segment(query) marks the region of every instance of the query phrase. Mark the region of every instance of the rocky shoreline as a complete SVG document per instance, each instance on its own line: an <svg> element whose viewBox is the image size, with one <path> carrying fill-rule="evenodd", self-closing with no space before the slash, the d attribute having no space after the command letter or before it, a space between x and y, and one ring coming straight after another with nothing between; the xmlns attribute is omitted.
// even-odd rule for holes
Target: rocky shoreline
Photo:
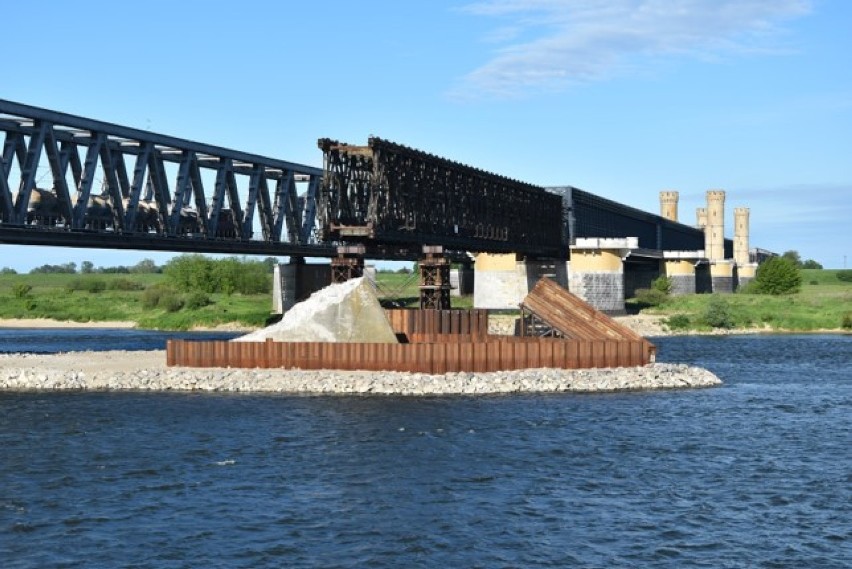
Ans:
<svg viewBox="0 0 852 569"><path fill-rule="evenodd" d="M369 372L363 371L166 368L164 351L152 352L86 352L59 354L53 356L16 354L0 355L0 391L54 391L77 390L104 391L163 391L273 393L315 395L343 394L420 395L469 395L564 392L587 393L709 387L721 385L721 380L707 370L682 364L657 363L642 367L580 370L540 369L483 373L451 373L440 375L393 372Z"/></svg>

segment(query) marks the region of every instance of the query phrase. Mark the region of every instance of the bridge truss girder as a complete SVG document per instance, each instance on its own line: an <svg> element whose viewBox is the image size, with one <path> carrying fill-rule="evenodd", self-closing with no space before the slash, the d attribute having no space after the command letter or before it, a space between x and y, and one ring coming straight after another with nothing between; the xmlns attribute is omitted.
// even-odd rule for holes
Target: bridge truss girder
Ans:
<svg viewBox="0 0 852 569"><path fill-rule="evenodd" d="M3 100L0 100L0 130L4 135L0 165L0 230L13 240L22 233L11 230L24 227L30 232L95 232L122 237L116 248L128 248L135 235L142 250L156 238L182 239L207 242L199 250L216 251L219 242L222 252L240 251L265 250L280 244L279 254L288 255L288 247L303 254L314 246L320 255L327 254L327 246L317 245L314 234L317 196L323 171L317 168L111 124ZM49 170L51 188L38 188L39 171ZM109 238L89 240L109 248ZM22 238L22 242L42 242L42 238ZM188 243L173 250L192 250Z"/></svg>
<svg viewBox="0 0 852 569"><path fill-rule="evenodd" d="M379 244L440 245L449 248L480 252L511 252L544 257L565 258L568 246L562 242L562 199L539 187L507 178L371 136L367 146L354 146L322 138L317 142L324 154L324 173L318 208L318 225L321 238Z"/></svg>

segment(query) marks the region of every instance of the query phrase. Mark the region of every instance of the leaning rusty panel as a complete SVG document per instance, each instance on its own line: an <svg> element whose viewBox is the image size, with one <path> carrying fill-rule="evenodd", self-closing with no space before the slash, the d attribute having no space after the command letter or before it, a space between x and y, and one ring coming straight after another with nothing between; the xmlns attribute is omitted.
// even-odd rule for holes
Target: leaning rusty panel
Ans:
<svg viewBox="0 0 852 569"><path fill-rule="evenodd" d="M199 342L172 340L167 343L167 362L168 366L202 367L326 369L415 372L419 373L480 372L548 367L569 369L597 367L619 367L649 364L651 354L647 342L600 340L594 341L530 338L506 339L499 340L402 344L358 344L313 342L297 343L275 342Z"/></svg>
<svg viewBox="0 0 852 569"><path fill-rule="evenodd" d="M596 310L581 299L568 291L549 278L542 278L524 299L523 307L568 337L587 340L609 339L620 340L642 341L643 338L628 328L618 323L608 316Z"/></svg>
<svg viewBox="0 0 852 569"><path fill-rule="evenodd" d="M355 239L370 240L380 243L439 244L473 250L531 252L546 256L565 253L561 240L562 198L539 187L484 171L372 136L366 146L356 146L322 138L317 142L324 154L324 171L318 205L319 230L322 240Z"/></svg>

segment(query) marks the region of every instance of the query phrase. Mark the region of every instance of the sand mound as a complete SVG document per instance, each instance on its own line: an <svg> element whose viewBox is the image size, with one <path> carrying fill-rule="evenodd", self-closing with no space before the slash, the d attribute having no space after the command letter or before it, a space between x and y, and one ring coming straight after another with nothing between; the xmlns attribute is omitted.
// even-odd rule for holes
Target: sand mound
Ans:
<svg viewBox="0 0 852 569"><path fill-rule="evenodd" d="M273 325L238 338L233 341L264 341L268 339L286 342L339 342L362 343L367 342L396 343L397 339L377 298L372 284L363 277L328 286L316 292L306 300L297 304L285 314L281 321Z"/></svg>

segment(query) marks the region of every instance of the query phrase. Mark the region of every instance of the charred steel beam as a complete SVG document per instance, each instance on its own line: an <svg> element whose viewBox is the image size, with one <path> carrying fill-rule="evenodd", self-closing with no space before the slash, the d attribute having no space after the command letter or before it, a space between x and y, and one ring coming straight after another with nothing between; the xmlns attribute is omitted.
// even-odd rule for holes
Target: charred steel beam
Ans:
<svg viewBox="0 0 852 569"><path fill-rule="evenodd" d="M313 234L316 198L322 173L321 169L25 105L0 99L0 135L4 136L0 164L0 228L25 227L32 231L45 230L44 239L62 240L56 233L61 230L77 235L84 230L102 232L105 239L83 239L89 246L110 247L111 239L117 248L127 248L127 244L118 240L119 234L137 239L140 245L153 236L214 242L197 250L230 252L234 247L222 241L259 241L270 244L295 246L295 250L315 242ZM270 199L270 187L276 187L276 200ZM45 178L52 180L51 186L40 185ZM193 249L189 244L172 250ZM304 193L298 196L296 182Z"/></svg>
<svg viewBox="0 0 852 569"><path fill-rule="evenodd" d="M562 200L542 188L471 167L372 136L366 146L355 146L328 139L320 139L317 144L323 151L324 163L317 217L321 239L338 241L361 241L377 243L439 244L447 247L485 252L513 252L556 257L566 254L561 238Z"/></svg>

